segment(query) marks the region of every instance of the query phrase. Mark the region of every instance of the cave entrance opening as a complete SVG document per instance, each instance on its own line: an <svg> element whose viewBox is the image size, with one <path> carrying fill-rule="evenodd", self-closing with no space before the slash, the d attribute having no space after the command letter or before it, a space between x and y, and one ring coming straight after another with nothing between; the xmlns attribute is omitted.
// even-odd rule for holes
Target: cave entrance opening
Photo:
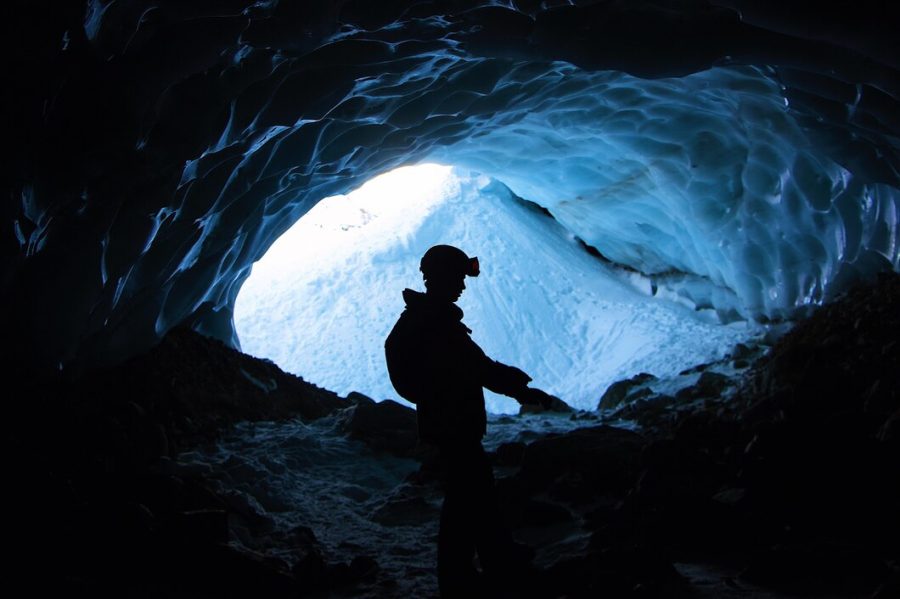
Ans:
<svg viewBox="0 0 900 599"><path fill-rule="evenodd" d="M376 399L398 399L389 381L383 355L383 342L403 308L402 289L423 289L418 260L427 248L439 243L452 244L481 259L482 276L467 282L468 289L459 301L475 340L495 359L519 366L533 377L535 384L581 409L594 409L604 390L612 383L644 371L662 377L722 357L749 334L744 327L711 322L682 305L652 297L628 276L591 256L571 233L533 203L517 197L500 181L479 173L436 163L403 167L374 178L353 192L320 200L269 248L242 286L235 304L235 327L244 352L273 361L283 369L340 394L357 391ZM487 392L487 408L494 413L513 413L519 408L513 400Z"/></svg>

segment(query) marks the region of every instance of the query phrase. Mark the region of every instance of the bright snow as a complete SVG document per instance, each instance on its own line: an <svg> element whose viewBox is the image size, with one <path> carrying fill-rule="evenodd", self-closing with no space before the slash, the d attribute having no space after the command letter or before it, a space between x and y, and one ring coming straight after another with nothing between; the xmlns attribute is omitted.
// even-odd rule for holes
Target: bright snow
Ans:
<svg viewBox="0 0 900 599"><path fill-rule="evenodd" d="M480 259L481 277L467 279L467 288L459 302L475 340L495 359L518 366L533 376L533 384L582 409L593 409L608 384L644 371L663 377L720 357L757 331L742 321L724 327L711 315L650 294L648 283L609 267L591 255L555 221L516 198L498 181L444 166L430 164L398 169L375 179L350 194L323 200L286 232L254 267L236 300L235 323L244 352L272 360L283 369L343 395L356 390L377 399L398 398L389 381L383 356L383 342L403 308L401 292L406 287L424 290L417 262L426 249L437 243L449 243ZM518 409L513 400L488 393L488 410L509 413Z"/></svg>

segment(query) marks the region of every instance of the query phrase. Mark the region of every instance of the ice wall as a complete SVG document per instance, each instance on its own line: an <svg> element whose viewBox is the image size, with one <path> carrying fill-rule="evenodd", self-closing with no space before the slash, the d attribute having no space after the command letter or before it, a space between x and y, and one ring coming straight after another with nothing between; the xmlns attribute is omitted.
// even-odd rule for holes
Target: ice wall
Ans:
<svg viewBox="0 0 900 599"><path fill-rule="evenodd" d="M679 295L699 309L715 309L723 322L741 319L768 321L794 317L865 276L897 266L897 193L894 187L855 176L819 148L792 111L772 70L751 67L716 68L682 77L647 80L616 72L589 72L564 63L542 64L491 60L465 61L443 54L429 57L408 72L384 74L358 81L338 108L317 121L270 129L252 145L235 170L244 179L258 164L288 166L301 144L317 140L312 160L288 168L280 183L284 188L265 200L266 206L284 200L296 176L306 184L295 192L308 205L333 190L343 191L394 154L398 136L403 135L407 160L413 157L461 166L489 175L509 186L516 194L544 206L567 229L600 251L605 258L653 277L655 285ZM353 106L354 121L345 121L347 106Z"/></svg>
<svg viewBox="0 0 900 599"><path fill-rule="evenodd" d="M761 67L724 67L676 78L642 79L619 72L590 72L565 63L540 64L505 60L468 60L449 52L428 52L409 61L404 72L379 73L357 79L337 105L317 119L274 126L274 116L297 90L288 77L258 112L241 117L240 104L232 106L228 123L216 147L186 168L180 188L188 195L222 165L222 153L234 162L217 201L225 211L251 209L245 195L264 181L269 190L240 225L240 239L267 234L266 241L322 197L350 189L390 166L424 160L434 160L483 172L505 183L517 194L545 207L564 225L612 261L650 275L700 308L714 308L724 320L790 318L842 290L859 277L897 266L897 189L854 176L818 147L791 109L773 71ZM236 283L226 296L205 299L216 305L230 305Z"/></svg>
<svg viewBox="0 0 900 599"><path fill-rule="evenodd" d="M484 125L478 134L432 152L431 157L486 172L504 181L515 193L547 207L557 220L614 262L658 277L660 286L670 286L698 306L716 308L724 318L778 319L795 317L801 308L819 303L861 277L898 266L898 192L888 185L864 182L821 151L791 112L780 85L771 70L750 68L719 68L678 78L647 81L619 73L587 73L567 65L555 65L539 76L540 87L517 102L517 119L508 114ZM515 70L496 85L501 90L514 85L520 74Z"/></svg>

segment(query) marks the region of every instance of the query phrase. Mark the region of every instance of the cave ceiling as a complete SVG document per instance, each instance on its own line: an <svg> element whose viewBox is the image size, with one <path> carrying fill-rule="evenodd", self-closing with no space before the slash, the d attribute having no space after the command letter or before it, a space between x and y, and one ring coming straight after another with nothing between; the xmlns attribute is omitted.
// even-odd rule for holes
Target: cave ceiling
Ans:
<svg viewBox="0 0 900 599"><path fill-rule="evenodd" d="M646 114L659 115L672 100L653 85L682 78L679 100L702 93L703 74L725 69L725 79L757 94L747 73L759 74L766 92L779 91L795 132L840 179L845 171L855 182L858 197L876 203L874 220L861 219L858 263L879 259L896 268L896 213L896 194L900 183L898 10L889 3L863 0L844 10L810 2L674 1L616 2L338 1L334 2L156 1L14 2L7 5L6 98L7 145L14 150L5 165L3 311L16 363L39 370L112 363L151 345L170 328L184 322L224 340L234 340L230 313L240 282L269 245L320 198L350 190L382 171L437 156L507 169L515 192L516 169L465 150L482 138L496 140L535 114L555 115L598 107L579 104L589 90L606 89L615 113L625 111L636 88ZM677 263L663 255L634 253L643 243L637 233L600 249L627 266L655 271L675 268L706 277L744 298L747 313L770 318L790 316L780 304L754 299L755 289L706 262L701 243L696 258ZM571 198L528 197L546 207L563 223L585 218L563 204ZM558 186L551 178L522 189L538 194ZM803 214L828 211L807 200ZM806 291L823 297L821 280ZM776 219L807 218L787 211ZM799 158L792 153L788 170L797 168Z"/></svg>

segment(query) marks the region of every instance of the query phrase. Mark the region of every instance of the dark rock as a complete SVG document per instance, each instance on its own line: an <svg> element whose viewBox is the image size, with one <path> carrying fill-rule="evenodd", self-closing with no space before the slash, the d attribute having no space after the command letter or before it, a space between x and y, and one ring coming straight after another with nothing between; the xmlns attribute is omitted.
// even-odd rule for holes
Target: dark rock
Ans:
<svg viewBox="0 0 900 599"><path fill-rule="evenodd" d="M693 446L688 446L671 441L665 440L653 443L647 447L642 457L644 468L634 490L641 496L653 496L652 503L675 501L685 503L712 496L721 485L715 471L715 465L708 454Z"/></svg>
<svg viewBox="0 0 900 599"><path fill-rule="evenodd" d="M418 525L433 520L437 515L437 510L422 497L415 495L406 496L401 494L392 497L374 510L370 516L371 520L385 526L403 526Z"/></svg>
<svg viewBox="0 0 900 599"><path fill-rule="evenodd" d="M573 412L572 408L562 400L539 389L533 388L529 388L522 399L527 403L522 403L520 407L519 414L548 412L567 413Z"/></svg>
<svg viewBox="0 0 900 599"><path fill-rule="evenodd" d="M327 567L324 559L322 555L319 551L314 549L305 554L292 568L291 572L301 591L308 592L327 587L328 583Z"/></svg>
<svg viewBox="0 0 900 599"><path fill-rule="evenodd" d="M748 346L742 343L737 343L734 348L730 355L733 360L745 360L751 357L755 354L754 350Z"/></svg>
<svg viewBox="0 0 900 599"><path fill-rule="evenodd" d="M535 526L540 527L556 525L563 523L570 523L574 520L570 511L564 507L558 504L532 499L525 504L521 518L521 526Z"/></svg>
<svg viewBox="0 0 900 599"><path fill-rule="evenodd" d="M357 391L352 391L347 394L347 400L354 405L362 403L369 404L375 403L375 400L368 396L364 394Z"/></svg>
<svg viewBox="0 0 900 599"><path fill-rule="evenodd" d="M232 489L224 491L221 495L222 500L230 512L251 525L265 525L271 521L265 510L256 500L255 498L247 493Z"/></svg>
<svg viewBox="0 0 900 599"><path fill-rule="evenodd" d="M294 541L294 542L303 546L311 547L316 545L318 541L313 530L306 526L300 525L295 527L290 531L291 537Z"/></svg>
<svg viewBox="0 0 900 599"><path fill-rule="evenodd" d="M343 588L353 586L358 582L351 577L350 568L349 564L342 562L341 563L329 564L326 567L326 577L328 582L328 586L332 588Z"/></svg>
<svg viewBox="0 0 900 599"><path fill-rule="evenodd" d="M729 506L736 506L743 502L746 497L746 490L739 488L725 488L716 493L712 498L713 500Z"/></svg>
<svg viewBox="0 0 900 599"><path fill-rule="evenodd" d="M523 442L510 442L501 444L496 451L496 464L500 466L516 466L520 465L526 449L526 444Z"/></svg>
<svg viewBox="0 0 900 599"><path fill-rule="evenodd" d="M877 437L879 441L895 446L900 445L900 408L889 417L885 421L883 426L877 431Z"/></svg>
<svg viewBox="0 0 900 599"><path fill-rule="evenodd" d="M653 395L649 393L644 397L638 398L622 405L613 413L612 418L636 421L646 430L650 430L672 424L677 415L674 409L679 405L674 397L667 395Z"/></svg>
<svg viewBox="0 0 900 599"><path fill-rule="evenodd" d="M622 500L614 495L607 494L598 496L594 499L594 507L585 513L584 518L585 524L585 528L592 531L600 530L613 522L621 518L620 508L622 507Z"/></svg>
<svg viewBox="0 0 900 599"><path fill-rule="evenodd" d="M264 556L245 550L238 550L228 545L218 545L212 550L188 554L189 561L184 564L196 577L196 583L205 584L209 591L223 597L237 597L260 596L278 598L296 598L300 588L291 574L274 566Z"/></svg>
<svg viewBox="0 0 900 599"><path fill-rule="evenodd" d="M226 543L229 537L227 511L208 509L183 512L174 514L163 521L162 526L162 533L167 537L168 541L175 544L206 545Z"/></svg>
<svg viewBox="0 0 900 599"><path fill-rule="evenodd" d="M64 412L73 411L71 426L77 427L95 411L105 413L110 426L105 434L115 433L120 438L117 443L132 446L117 453L148 463L188 445L211 440L228 427L240 421L279 420L295 417L316 419L348 406L348 402L329 392L282 371L272 363L248 356L186 328L174 328L151 350L113 368L89 373L74 384ZM98 428L98 419L86 422L81 430L86 432ZM121 402L122 397L130 398L129 402Z"/></svg>
<svg viewBox="0 0 900 599"><path fill-rule="evenodd" d="M826 594L867 595L873 593L888 576L889 570L883 561L869 551L858 547L835 546L824 544L816 544L775 546L755 556L750 564L741 574L741 578L750 582L788 592L804 594Z"/></svg>
<svg viewBox="0 0 900 599"><path fill-rule="evenodd" d="M702 363L686 369L679 372L679 375L682 376L694 374L701 373L707 370L712 364L710 363Z"/></svg>
<svg viewBox="0 0 900 599"><path fill-rule="evenodd" d="M675 569L670 560L659 551L640 547L600 551L584 557L560 561L549 568L547 574L548 586L562 596L585 597L681 597L690 595L690 590L684 579Z"/></svg>
<svg viewBox="0 0 900 599"><path fill-rule="evenodd" d="M900 595L900 569L897 569L895 564L893 572L888 576L886 580L881 583L872 596L872 599L894 599Z"/></svg>
<svg viewBox="0 0 900 599"><path fill-rule="evenodd" d="M530 488L546 488L551 482L564 476L569 477L569 482L576 482L575 487L585 494L597 494L609 489L623 489L633 483L641 449L645 440L636 433L607 426L599 426L580 429L558 436L536 441L527 446L517 478Z"/></svg>
<svg viewBox="0 0 900 599"><path fill-rule="evenodd" d="M641 389L634 394L633 391L651 381L656 380L654 375L646 373L640 373L630 378L613 383L603 394L598 405L598 409L609 409L617 407L627 399L635 399L649 395L652 392L646 388Z"/></svg>
<svg viewBox="0 0 900 599"><path fill-rule="evenodd" d="M710 371L705 371L700 376L697 382L693 385L680 390L676 394L676 399L680 401L691 400L701 398L715 398L720 396L721 392L731 384L731 380L728 376L718 373Z"/></svg>
<svg viewBox="0 0 900 599"><path fill-rule="evenodd" d="M379 402L368 400L357 403L345 425L345 429L351 438L362 441L376 451L383 451L402 456L413 456L418 442L416 416L416 411L391 400Z"/></svg>
<svg viewBox="0 0 900 599"><path fill-rule="evenodd" d="M297 581L304 596L311 594L318 597L322 592L330 596L329 590L341 589L345 590L366 582L373 582L380 571L380 567L374 558L364 555L354 557L349 564L345 562L326 563L319 551L312 551L296 563L292 570L293 574Z"/></svg>
<svg viewBox="0 0 900 599"><path fill-rule="evenodd" d="M718 452L710 451L703 436L685 439L679 437L654 442L648 446L642 457L643 470L637 483L627 499L628 517L638 524L644 538L651 538L665 546L688 548L692 551L699 551L712 546L718 547L720 551L738 549L750 543L748 535L753 532L743 509L747 504L747 490L737 488L733 482L734 473Z"/></svg>
<svg viewBox="0 0 900 599"><path fill-rule="evenodd" d="M376 576L380 569L379 565L375 559L369 556L356 556L351 560L348 573L350 578L354 580L361 581L372 580Z"/></svg>

